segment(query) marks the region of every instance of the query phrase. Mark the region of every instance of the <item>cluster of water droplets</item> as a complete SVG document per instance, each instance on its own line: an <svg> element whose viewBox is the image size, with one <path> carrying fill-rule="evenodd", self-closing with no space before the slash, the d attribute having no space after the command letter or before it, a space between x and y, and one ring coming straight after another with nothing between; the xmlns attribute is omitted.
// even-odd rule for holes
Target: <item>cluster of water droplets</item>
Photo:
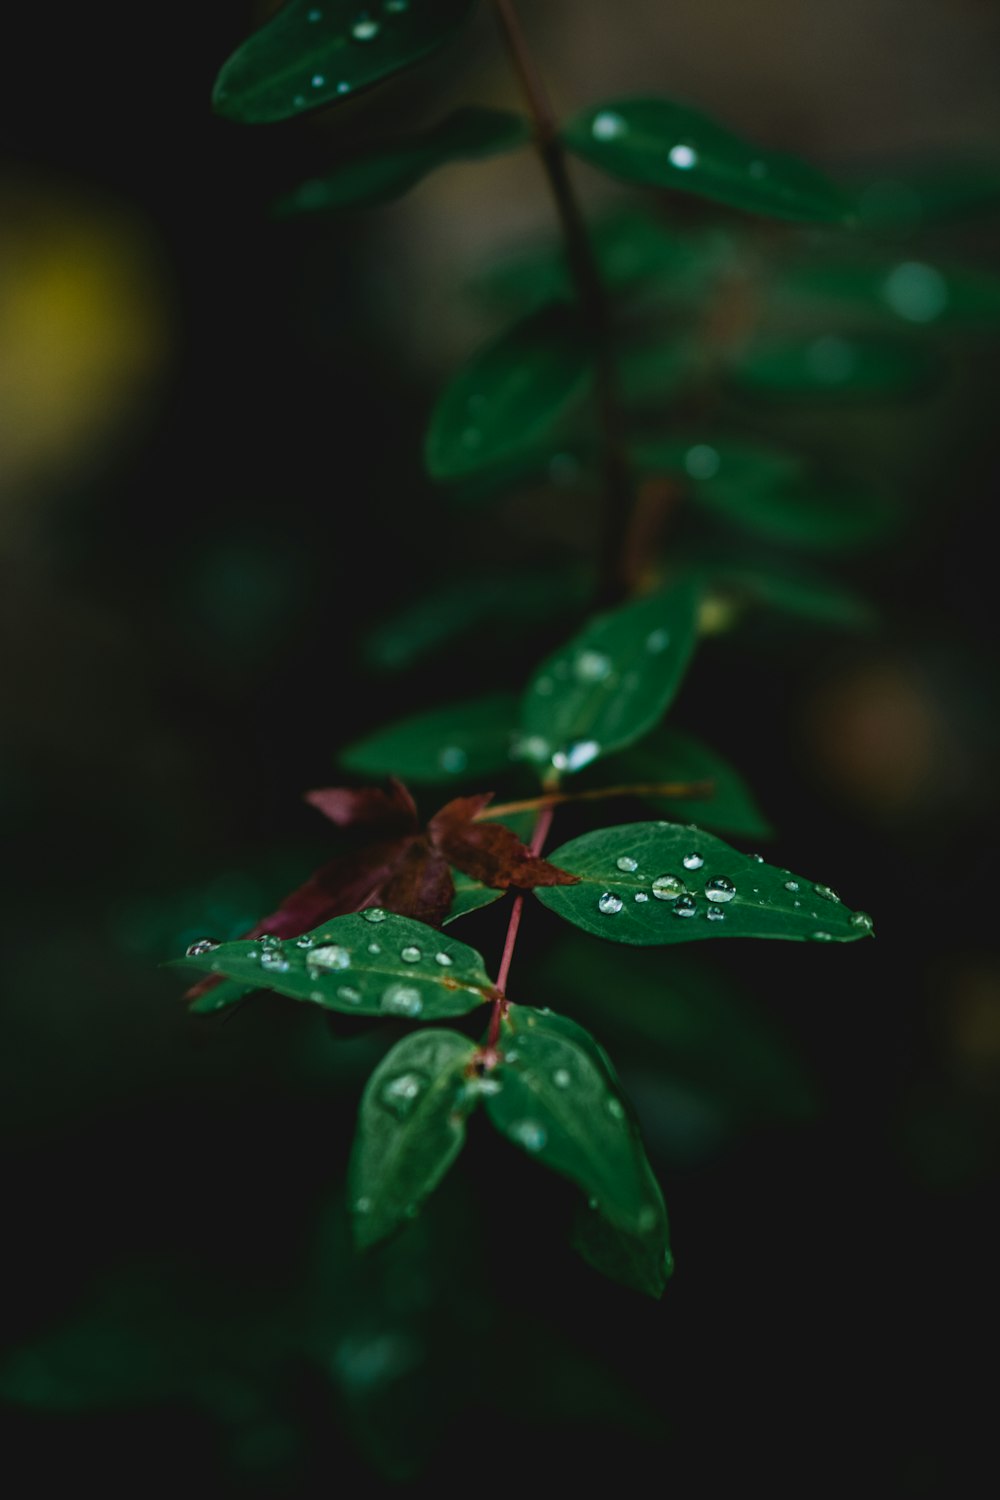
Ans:
<svg viewBox="0 0 1000 1500"><path fill-rule="evenodd" d="M684 919L696 916L699 909L695 894L681 876L671 873L662 873L651 880L649 890L641 889L632 892L633 902L641 905L647 903L651 896L656 900L669 903L675 916ZM724 919L723 907L735 898L737 891L733 881L724 875L710 878L705 882L703 893L709 904L705 914L709 920L720 921ZM625 907L625 897L610 888L598 897L598 910L604 915L618 915ZM704 867L704 857L698 850L692 849L682 857L682 866L690 875ZM636 874L640 863L634 856L626 854L616 858L616 866L624 874Z"/></svg>
<svg viewBox="0 0 1000 1500"><path fill-rule="evenodd" d="M404 1119L410 1114L430 1082L429 1076L416 1070L407 1070L388 1079L380 1085L378 1097L379 1101L387 1111L397 1119Z"/></svg>

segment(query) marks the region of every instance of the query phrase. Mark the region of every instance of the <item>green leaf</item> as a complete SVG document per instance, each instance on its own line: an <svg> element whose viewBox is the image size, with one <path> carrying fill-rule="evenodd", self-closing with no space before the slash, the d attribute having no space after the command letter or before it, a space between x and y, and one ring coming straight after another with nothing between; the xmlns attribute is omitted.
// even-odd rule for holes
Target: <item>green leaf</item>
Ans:
<svg viewBox="0 0 1000 1500"><path fill-rule="evenodd" d="M644 822L597 830L572 840L548 856L556 865L581 877L577 885L535 889L536 897L563 918L587 932L615 942L649 946L723 937L760 937L825 943L854 941L871 933L872 921L865 913L850 911L829 888L764 863L758 856L743 855L701 829L665 822Z"/></svg>
<svg viewBox="0 0 1000 1500"><path fill-rule="evenodd" d="M825 333L807 340L787 341L770 337L759 338L747 346L729 368L728 379L740 389L761 397L791 399L869 400L876 396L899 396L923 392L930 387L940 368L935 352L907 338L877 338Z"/></svg>
<svg viewBox="0 0 1000 1500"><path fill-rule="evenodd" d="M201 955L179 961L206 973L219 975L350 1015L429 1020L464 1014L491 998L494 990L479 952L419 922L374 908L361 913L337 917L295 940L258 939L223 943Z"/></svg>
<svg viewBox="0 0 1000 1500"><path fill-rule="evenodd" d="M661 1189L647 1162L645 1176L646 1217L640 1227L630 1230L619 1228L595 1205L580 1203L572 1235L572 1245L592 1267L605 1276L634 1290L659 1298L673 1273L674 1261L670 1248L668 1219Z"/></svg>
<svg viewBox="0 0 1000 1500"><path fill-rule="evenodd" d="M683 480L694 501L730 521L772 539L807 547L828 548L845 547L883 535L890 525L894 513L884 497L852 481L842 481L807 472L803 459L776 449L723 437L710 443L692 441L690 436L641 441L630 450L641 472L675 474Z"/></svg>
<svg viewBox="0 0 1000 1500"><path fill-rule="evenodd" d="M498 1090L486 1094L486 1109L494 1125L516 1145L549 1168L571 1179L598 1202L602 1214L615 1226L633 1233L651 1228L658 1207L650 1198L648 1165L634 1122L596 1041L574 1023L527 1007L512 1007L505 1027L500 1061L489 1077Z"/></svg>
<svg viewBox="0 0 1000 1500"><path fill-rule="evenodd" d="M454 1031L427 1029L407 1035L394 1046L371 1075L361 1101L358 1128L350 1161L349 1186L355 1238L361 1249L375 1244L413 1216L444 1176L464 1144L466 1118L478 1102L478 1080L471 1076L471 1065L478 1049L474 1043Z"/></svg>
<svg viewBox="0 0 1000 1500"><path fill-rule="evenodd" d="M558 568L516 569L511 567L501 572L465 575L417 600L380 624L365 642L365 656L370 665L387 670L401 670L468 632L491 627L502 613L505 620L505 632L531 628L582 605L594 587L589 574L565 567ZM511 599L516 599L516 613L510 610Z"/></svg>
<svg viewBox="0 0 1000 1500"><path fill-rule="evenodd" d="M437 168L459 160L478 159L515 149L531 139L528 121L509 112L477 107L460 108L428 131L374 143L341 162L325 177L306 181L276 204L277 213L284 215L333 211L374 205L400 197Z"/></svg>
<svg viewBox="0 0 1000 1500"><path fill-rule="evenodd" d="M857 630L868 628L875 622L876 614L870 602L846 586L819 573L769 565L745 566L719 562L708 564L712 593L725 603L738 607L761 605L815 624Z"/></svg>
<svg viewBox="0 0 1000 1500"><path fill-rule="evenodd" d="M318 106L340 101L412 65L452 38L471 11L475 0L437 0L431 5L415 0L388 0L369 13L350 0L291 0L232 54L220 71L212 97L216 112L241 123L263 123L290 118Z"/></svg>
<svg viewBox="0 0 1000 1500"><path fill-rule="evenodd" d="M530 680L522 700L520 757L570 773L633 742L651 729L662 716L676 694L696 642L700 583L686 580L591 619L578 634L543 662Z"/></svg>
<svg viewBox="0 0 1000 1500"><path fill-rule="evenodd" d="M189 1008L191 1014L209 1015L228 1008L238 1003L260 986L227 980L223 980L207 991L191 1004Z"/></svg>
<svg viewBox="0 0 1000 1500"><path fill-rule="evenodd" d="M828 309L832 303L845 313L889 314L910 325L963 326L993 330L1000 319L1000 278L978 270L917 259L900 259L893 262L864 260L794 264L779 268L773 288L779 299L817 304Z"/></svg>
<svg viewBox="0 0 1000 1500"><path fill-rule="evenodd" d="M733 835L750 839L773 838L773 829L761 812L743 778L726 759L696 738L666 726L660 726L641 742L614 759L605 769L605 775L615 783L632 784L673 781L682 782L712 781L714 790L709 798L648 798L650 804L671 820L695 819L705 826Z"/></svg>
<svg viewBox="0 0 1000 1500"><path fill-rule="evenodd" d="M368 776L395 775L408 782L443 783L461 778L491 775L509 768L516 721L516 700L512 695L498 694L430 710L395 722L348 747L339 757L343 767Z"/></svg>
<svg viewBox="0 0 1000 1500"><path fill-rule="evenodd" d="M588 345L576 309L557 302L519 322L473 356L458 372L440 396L431 416L424 453L429 474L440 480L471 475L537 447L545 435L583 391L593 375Z"/></svg>
<svg viewBox="0 0 1000 1500"><path fill-rule="evenodd" d="M646 186L681 190L757 214L808 222L845 222L850 216L850 205L844 194L813 167L792 157L762 149L746 141L698 111L664 99L634 98L613 101L591 108L573 119L562 131L567 144L576 154L613 176Z"/></svg>
<svg viewBox="0 0 1000 1500"><path fill-rule="evenodd" d="M995 213L1000 206L1000 170L996 162L955 160L904 168L882 178L864 182L856 190L856 210L861 227L875 231L912 231L922 226L953 222Z"/></svg>

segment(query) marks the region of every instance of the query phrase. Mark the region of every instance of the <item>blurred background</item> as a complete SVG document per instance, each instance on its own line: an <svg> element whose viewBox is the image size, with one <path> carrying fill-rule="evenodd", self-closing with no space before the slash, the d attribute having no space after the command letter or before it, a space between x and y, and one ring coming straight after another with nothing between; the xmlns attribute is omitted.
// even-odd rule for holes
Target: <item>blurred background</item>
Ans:
<svg viewBox="0 0 1000 1500"><path fill-rule="evenodd" d="M1000 963L991 911L996 859L995 571L989 517L997 486L998 313L925 332L934 378L865 400L740 409L744 426L850 452L895 496L901 523L878 547L823 564L875 611L867 630L822 629L759 612L704 644L674 716L741 767L778 835L767 856L828 881L875 917L878 941L831 951L789 944L712 944L712 954L606 949L529 910L515 966L534 1002L576 1013L608 1043L639 1112L671 1214L678 1271L659 1305L600 1280L565 1244L572 1195L479 1129L430 1211L392 1247L359 1263L347 1246L342 1180L359 1093L388 1033L334 1036L319 1018L264 996L224 1023L188 1019L168 960L201 935L235 936L328 855L330 841L300 793L335 780L339 747L411 708L517 683L567 626L557 619L508 638L490 627L393 675L364 643L391 611L483 560L580 567L591 553L594 508L572 481L486 506L457 505L422 476L420 438L433 395L453 367L510 315L489 269L544 246L552 211L530 154L441 171L403 202L363 216L278 222L271 201L350 143L435 118L456 102L516 103L485 7L457 49L342 109L266 129L215 120L208 101L217 67L269 7L229 0L198 8L54 4L18 14L0 62L0 813L4 830L2 1432L9 1467L24 1463L37 1490L91 1472L107 1487L160 1493L193 1479L217 1495L365 1493L454 1482L455 1474L622 1483L641 1471L686 1494L759 1476L773 1492L815 1493L865 1475L881 1494L970 1493L984 1441L988 1390L976 1367L994 1340L995 1171L1000 1129ZM630 92L672 94L869 187L865 228L889 258L994 267L1000 236L1000 7L978 0L759 0L751 15L734 0L551 0L521 7L561 111ZM455 931L495 958L506 914L495 906ZM595 213L627 201L581 166L576 177ZM650 211L696 229L700 212L665 199ZM710 215L737 247L747 220Z"/></svg>

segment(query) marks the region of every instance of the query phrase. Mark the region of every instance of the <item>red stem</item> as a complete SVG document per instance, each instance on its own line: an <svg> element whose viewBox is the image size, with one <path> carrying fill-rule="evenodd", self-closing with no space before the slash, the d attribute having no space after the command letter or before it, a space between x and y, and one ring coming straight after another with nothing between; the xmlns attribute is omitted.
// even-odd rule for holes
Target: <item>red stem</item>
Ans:
<svg viewBox="0 0 1000 1500"><path fill-rule="evenodd" d="M501 1020L507 1009L506 987L521 921L525 897L523 892L516 895L511 911L496 983L499 993L493 1004L489 1030L483 1056L484 1065L488 1068L494 1067L497 1060L496 1051L499 1038ZM539 856L549 832L554 815L554 806L544 806L539 810L529 847L532 855Z"/></svg>

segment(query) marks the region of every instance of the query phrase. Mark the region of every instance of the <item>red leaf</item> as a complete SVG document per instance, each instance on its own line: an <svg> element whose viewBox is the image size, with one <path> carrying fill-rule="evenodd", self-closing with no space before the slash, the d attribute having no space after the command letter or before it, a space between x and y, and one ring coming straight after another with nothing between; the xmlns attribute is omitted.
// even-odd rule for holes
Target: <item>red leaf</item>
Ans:
<svg viewBox="0 0 1000 1500"><path fill-rule="evenodd" d="M578 877L562 870L536 855L504 824L487 821L477 823L470 820L489 803L492 793L455 799L439 811L428 825L428 833L432 842L451 863L473 878L495 889L505 889L513 885L522 889L578 883Z"/></svg>
<svg viewBox="0 0 1000 1500"><path fill-rule="evenodd" d="M454 896L454 887L448 861L421 836L412 840L405 856L381 890L378 903L392 912L409 917L435 927L440 927L448 915Z"/></svg>
<svg viewBox="0 0 1000 1500"><path fill-rule="evenodd" d="M305 800L340 828L362 827L368 829L378 829L385 834L415 832L417 828L417 811L412 797L405 785L395 778L389 778L390 788L388 792L376 787L346 788L338 787L315 790L305 794Z"/></svg>

